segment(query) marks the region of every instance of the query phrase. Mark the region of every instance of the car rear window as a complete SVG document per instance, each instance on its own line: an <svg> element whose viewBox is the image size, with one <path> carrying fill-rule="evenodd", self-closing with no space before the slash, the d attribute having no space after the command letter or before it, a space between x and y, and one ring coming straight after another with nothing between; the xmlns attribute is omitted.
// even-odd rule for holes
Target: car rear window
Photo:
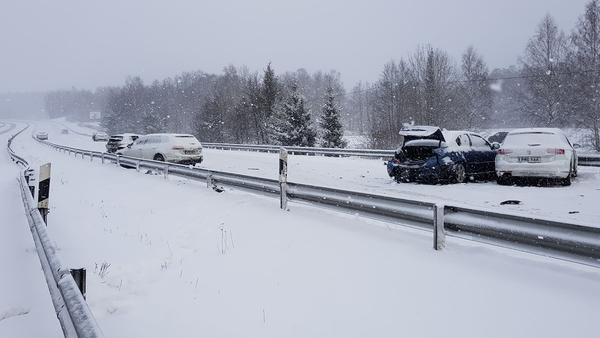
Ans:
<svg viewBox="0 0 600 338"><path fill-rule="evenodd" d="M123 137L121 136L112 136L110 139L110 141L122 141L123 139Z"/></svg>
<svg viewBox="0 0 600 338"><path fill-rule="evenodd" d="M504 147L517 146L526 146L530 144L550 145L554 145L560 143L559 139L554 133L548 132L522 132L516 133L508 134L504 142Z"/></svg>

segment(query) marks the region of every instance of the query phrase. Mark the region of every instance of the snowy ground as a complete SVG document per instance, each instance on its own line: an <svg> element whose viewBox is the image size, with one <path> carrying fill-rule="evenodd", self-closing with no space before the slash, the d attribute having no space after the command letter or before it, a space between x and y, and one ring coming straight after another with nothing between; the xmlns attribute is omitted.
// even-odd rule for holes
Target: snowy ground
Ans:
<svg viewBox="0 0 600 338"><path fill-rule="evenodd" d="M317 208L291 203L288 213L278 209L278 200L231 190L219 194L200 183L139 173L112 165L66 155L34 142L29 131L16 139L12 148L34 167L52 162L49 232L60 249L63 260L70 266L88 268L88 303L106 337L165 337L194 336L225 337L432 337L437 336L460 337L590 337L598 334L600 313L600 269L588 267L449 238L446 251L438 252L431 249L431 234ZM289 181L429 200L439 198L448 202L505 210L498 203L505 199L521 199L524 205L510 207L510 212L525 213L586 224L599 224L600 173L595 167L581 172L571 187L503 187L490 183L431 186L395 183L387 177L382 161L291 156ZM29 261L28 275L38 292L44 281L40 270L31 267L33 242L23 240L28 230L17 187L17 167L2 154L2 215L8 215L2 223L2 270L17 271L15 261ZM43 317L41 298L50 296L29 297L19 275L4 273L0 278L0 337L33 337L27 323L53 327L45 337L60 337L58 322L52 312ZM277 170L276 155L206 150L203 167L275 178ZM37 128L48 131L51 142L101 151L104 144L74 133L60 135L61 125L38 121ZM98 272L103 262L111 265L103 279ZM28 313L3 319L3 314L17 312L28 308ZM6 134L0 135L5 145Z"/></svg>

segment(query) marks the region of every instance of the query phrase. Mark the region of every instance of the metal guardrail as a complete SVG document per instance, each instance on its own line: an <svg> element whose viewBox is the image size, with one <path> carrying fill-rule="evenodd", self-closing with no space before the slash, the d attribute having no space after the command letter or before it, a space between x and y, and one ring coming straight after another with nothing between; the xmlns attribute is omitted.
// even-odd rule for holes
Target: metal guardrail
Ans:
<svg viewBox="0 0 600 338"><path fill-rule="evenodd" d="M590 154L578 154L578 165L581 166L589 166L600 167L600 155Z"/></svg>
<svg viewBox="0 0 600 338"><path fill-rule="evenodd" d="M108 159L118 164L140 169L150 169L162 172L165 178L171 174L197 180L206 180L208 186L219 184L272 195L285 195L291 200L316 204L373 218L396 222L433 232L436 204L432 202L412 200L287 182L284 186L276 180L223 172L215 172L195 167L140 159L61 146L45 141L39 141L56 149L83 157L101 158L103 162ZM561 223L548 219L496 213L485 210L448 205L443 206L442 224L448 236L466 239L500 246L593 266L600 267L600 229L580 224Z"/></svg>
<svg viewBox="0 0 600 338"><path fill-rule="evenodd" d="M394 156L394 151L386 150L360 149L327 148L310 147L283 147L291 154L329 155L332 156L352 156L378 158L385 158ZM261 152L266 152L277 153L282 146L268 145L251 145L235 144L213 143L206 143L202 142L202 147L209 148L227 150L239 150Z"/></svg>
<svg viewBox="0 0 600 338"><path fill-rule="evenodd" d="M300 147L283 147L291 154L295 154L326 155L339 157L348 156L353 156L371 158L390 158L394 156L395 150L369 149L352 149L330 148ZM249 145L237 144L215 143L202 143L203 147L208 148L226 150L251 151L258 152L269 152L274 153L278 152L281 147L272 145ZM580 166L600 166L600 154L578 154L578 161Z"/></svg>
<svg viewBox="0 0 600 338"><path fill-rule="evenodd" d="M52 298L65 338L99 338L104 337L68 268L61 260L56 247L46 230L46 226L34 200L31 195L23 173L21 172L20 180L21 194L34 240Z"/></svg>
<svg viewBox="0 0 600 338"><path fill-rule="evenodd" d="M55 244L46 230L46 225L32 196L25 178L25 170L20 172L19 180L21 196L32 235L56 313L58 318L65 338L100 338L104 337L83 296L71 274L69 268L62 262ZM25 160L14 153L11 147L12 140L30 126L27 126L9 139L7 148L10 158L27 169L29 165Z"/></svg>
<svg viewBox="0 0 600 338"><path fill-rule="evenodd" d="M24 159L20 157L15 153L14 152L11 147L12 141L13 139L24 131L30 126L26 125L28 126L18 132L9 139L7 145L7 151L12 161L13 161L17 164L19 164L26 168L29 166L27 161Z"/></svg>

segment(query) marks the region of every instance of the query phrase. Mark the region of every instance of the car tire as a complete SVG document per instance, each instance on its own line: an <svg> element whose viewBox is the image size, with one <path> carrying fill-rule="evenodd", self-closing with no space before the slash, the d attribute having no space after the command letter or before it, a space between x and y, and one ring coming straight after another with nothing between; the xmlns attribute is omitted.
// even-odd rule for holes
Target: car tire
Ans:
<svg viewBox="0 0 600 338"><path fill-rule="evenodd" d="M512 184L512 179L511 177L502 175L497 177L497 184L502 185L508 185Z"/></svg>
<svg viewBox="0 0 600 338"><path fill-rule="evenodd" d="M156 161L165 162L165 160L163 156L163 155L160 154L156 154L153 159Z"/></svg>
<svg viewBox="0 0 600 338"><path fill-rule="evenodd" d="M562 179L561 184L563 186L570 186L571 184L571 179L573 170L571 168L566 178Z"/></svg>
<svg viewBox="0 0 600 338"><path fill-rule="evenodd" d="M464 183L466 179L466 174L465 167L463 163L455 163L452 168L451 179L452 183Z"/></svg>

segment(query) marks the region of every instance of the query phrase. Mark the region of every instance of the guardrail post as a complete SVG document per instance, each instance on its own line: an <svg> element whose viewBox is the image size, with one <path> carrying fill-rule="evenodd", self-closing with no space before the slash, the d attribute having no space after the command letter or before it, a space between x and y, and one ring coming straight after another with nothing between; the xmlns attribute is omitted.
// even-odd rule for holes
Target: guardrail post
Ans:
<svg viewBox="0 0 600 338"><path fill-rule="evenodd" d="M105 162L105 157L103 152L101 155L101 163L104 164Z"/></svg>
<svg viewBox="0 0 600 338"><path fill-rule="evenodd" d="M70 272L74 280L84 299L85 301L86 297L86 271L85 267L80 269L70 269Z"/></svg>
<svg viewBox="0 0 600 338"><path fill-rule="evenodd" d="M139 172L140 172L140 161L138 161L140 160L136 161L136 171Z"/></svg>
<svg viewBox="0 0 600 338"><path fill-rule="evenodd" d="M167 164L165 167L164 165L163 175L164 179L168 179L169 171L168 173L169 167Z"/></svg>
<svg viewBox="0 0 600 338"><path fill-rule="evenodd" d="M438 251L443 249L445 246L444 218L444 204L436 204L434 207L434 215L433 219L434 223L434 228L433 235L434 233L433 242L433 248Z"/></svg>
<svg viewBox="0 0 600 338"><path fill-rule="evenodd" d="M116 165L119 166L120 166L120 156L117 155L116 158Z"/></svg>
<svg viewBox="0 0 600 338"><path fill-rule="evenodd" d="M287 169L288 153L286 149L280 147L279 154L280 154L279 159L279 172L280 194L280 208L285 210L287 207Z"/></svg>
<svg viewBox="0 0 600 338"><path fill-rule="evenodd" d="M209 173L207 176L207 188L212 188L212 173Z"/></svg>
<svg viewBox="0 0 600 338"><path fill-rule="evenodd" d="M93 153L94 152L90 152L90 160L92 163L93 160L93 156L94 158Z"/></svg>
<svg viewBox="0 0 600 338"><path fill-rule="evenodd" d="M40 169L38 195L38 208L43 219L47 226L47 219L49 199L50 183L51 167L51 163L46 164L41 166Z"/></svg>
<svg viewBox="0 0 600 338"><path fill-rule="evenodd" d="M27 169L25 172L25 178L32 196L32 198L35 198L35 189L37 185L36 179L35 176L35 170L33 169Z"/></svg>

